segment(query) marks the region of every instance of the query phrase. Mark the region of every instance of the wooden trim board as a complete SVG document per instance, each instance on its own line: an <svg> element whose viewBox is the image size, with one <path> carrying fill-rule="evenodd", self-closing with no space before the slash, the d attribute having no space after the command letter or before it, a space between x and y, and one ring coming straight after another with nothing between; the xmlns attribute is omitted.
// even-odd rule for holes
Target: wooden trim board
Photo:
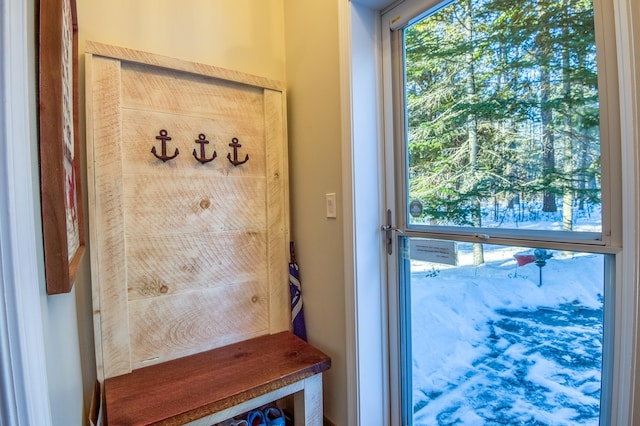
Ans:
<svg viewBox="0 0 640 426"><path fill-rule="evenodd" d="M93 41L86 41L85 52L96 55L118 59L128 62L134 62L144 64L211 77L266 89L284 92L285 88L284 84L280 82L262 77L244 73L210 65L198 63L137 50L116 46L109 45Z"/></svg>

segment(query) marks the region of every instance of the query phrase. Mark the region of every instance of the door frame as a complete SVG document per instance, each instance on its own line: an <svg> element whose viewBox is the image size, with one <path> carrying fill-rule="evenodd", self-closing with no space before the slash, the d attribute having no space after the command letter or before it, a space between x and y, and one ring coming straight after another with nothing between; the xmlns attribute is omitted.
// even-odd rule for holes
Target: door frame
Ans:
<svg viewBox="0 0 640 426"><path fill-rule="evenodd" d="M36 231L39 214L34 198L37 191L37 163L35 121L35 49L33 41L34 1L0 0L0 99L0 201L0 309L0 423L10 425L48 425L52 423L48 389L40 291L43 284L39 272L37 243L41 238Z"/></svg>
<svg viewBox="0 0 640 426"><path fill-rule="evenodd" d="M640 367L640 356L638 352L640 340L640 269L636 264L640 249L640 198L637 193L640 186L640 57L634 52L640 44L640 6L634 6L635 0L610 0L613 6L607 19L613 20L617 52L607 52L608 58L617 61L617 73L620 110L619 120L622 144L622 224L625 231L622 237L623 251L617 256L616 277L619 282L615 295L614 365L611 413L608 417L612 424L634 424L640 422L640 380L636 377ZM392 67L390 54L391 40L389 28L399 23L398 17L411 15L417 11L412 2L398 2L398 10L394 10L393 22L382 20L380 34L381 42L375 43L382 66L379 85L388 89L394 84L390 78ZM390 425L399 424L401 411L398 400L400 391L399 368L393 367L394 363L400 361L399 344L394 348L394 342L399 341L397 322L389 313L389 329L386 335L387 342L392 342L389 346L391 366L388 373L390 402ZM393 140L394 134L392 113L385 111L381 128L385 137L380 142L379 151L386 160L385 165L391 175L394 166L392 144L385 143L384 139ZM391 256L388 268L389 292L387 306L393 309L399 305L399 294L391 289L397 267L393 260L397 256ZM395 186L388 178L385 186L388 198L384 201L389 209L397 209L392 197ZM383 95L379 98L384 102L392 101ZM358 99L354 98L351 103L357 103Z"/></svg>
<svg viewBox="0 0 640 426"><path fill-rule="evenodd" d="M380 227L384 214L384 160L381 111L380 14L368 5L348 0L340 0L338 4L339 24L339 53L340 57L342 168L344 259L347 392L347 416L349 425L389 425L393 417L390 412L389 371L388 333L386 312L387 296L385 257Z"/></svg>

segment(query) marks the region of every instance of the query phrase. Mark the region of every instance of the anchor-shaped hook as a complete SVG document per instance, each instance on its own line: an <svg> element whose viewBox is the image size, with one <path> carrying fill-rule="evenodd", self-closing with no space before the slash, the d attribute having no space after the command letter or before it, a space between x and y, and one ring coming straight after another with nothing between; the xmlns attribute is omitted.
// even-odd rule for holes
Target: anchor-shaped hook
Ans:
<svg viewBox="0 0 640 426"><path fill-rule="evenodd" d="M243 161L239 161L238 159L238 155L237 151L242 145L239 143L237 138L233 138L232 141L233 142L228 145L233 148L233 161L231 158L231 153L228 153L227 157L230 162L235 166L237 166L243 164L247 162L249 158L248 153L246 156L244 160Z"/></svg>
<svg viewBox="0 0 640 426"><path fill-rule="evenodd" d="M210 159L206 159L205 149L205 145L210 143L209 142L204 134L200 134L198 140L195 140L196 144L200 144L200 157L197 156L196 148L193 151L193 155L196 160L203 164L213 161L217 156L215 149L212 156Z"/></svg>
<svg viewBox="0 0 640 426"><path fill-rule="evenodd" d="M159 133L159 136L156 136L155 138L162 141L162 149L161 147L162 154L158 155L156 152L156 147L154 146L152 147L151 152L155 157L165 162L179 156L179 151L177 147L173 156L168 156L166 152L166 142L172 139L168 134L166 130L162 129Z"/></svg>

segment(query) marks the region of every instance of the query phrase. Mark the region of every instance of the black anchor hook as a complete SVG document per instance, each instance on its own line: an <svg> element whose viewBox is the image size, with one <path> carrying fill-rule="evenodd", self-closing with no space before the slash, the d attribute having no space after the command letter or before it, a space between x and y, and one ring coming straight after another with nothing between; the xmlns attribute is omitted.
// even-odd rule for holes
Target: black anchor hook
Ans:
<svg viewBox="0 0 640 426"><path fill-rule="evenodd" d="M231 159L231 153L228 153L227 157L230 162L235 166L237 166L243 164L247 162L249 158L248 154L246 155L244 160L239 162L238 157L238 153L237 151L242 145L239 143L237 138L233 138L231 143L228 145L233 148L233 159Z"/></svg>
<svg viewBox="0 0 640 426"><path fill-rule="evenodd" d="M151 152L155 157L165 162L179 156L179 151L177 147L173 156L168 156L166 150L167 150L166 146L166 142L172 139L168 134L166 130L162 129L159 133L159 136L156 136L155 138L162 141L162 145L161 150L162 154L158 155L156 152L156 147L154 146L152 147Z"/></svg>
<svg viewBox="0 0 640 426"><path fill-rule="evenodd" d="M201 133L198 138L195 142L200 145L200 158L197 154L196 149L193 150L193 155L196 160L203 164L213 161L217 156L215 149L212 156L212 157L208 159L206 158L205 149L205 145L209 143L205 135Z"/></svg>

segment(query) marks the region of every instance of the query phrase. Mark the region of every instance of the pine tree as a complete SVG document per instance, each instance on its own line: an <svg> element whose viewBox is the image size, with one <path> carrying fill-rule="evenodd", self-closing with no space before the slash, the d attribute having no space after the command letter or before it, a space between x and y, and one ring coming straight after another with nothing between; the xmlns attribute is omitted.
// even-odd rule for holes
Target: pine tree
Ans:
<svg viewBox="0 0 640 426"><path fill-rule="evenodd" d="M424 220L436 225L481 227L483 222L482 209L492 202L496 220L501 205L513 207L516 202L540 203L542 211L557 211L556 198L562 196L564 217L571 222L574 195L581 201L599 201L599 155L597 85L592 10L587 0L526 0L515 5L511 0L458 0L405 30L406 98L408 132L409 197L423 202Z"/></svg>

